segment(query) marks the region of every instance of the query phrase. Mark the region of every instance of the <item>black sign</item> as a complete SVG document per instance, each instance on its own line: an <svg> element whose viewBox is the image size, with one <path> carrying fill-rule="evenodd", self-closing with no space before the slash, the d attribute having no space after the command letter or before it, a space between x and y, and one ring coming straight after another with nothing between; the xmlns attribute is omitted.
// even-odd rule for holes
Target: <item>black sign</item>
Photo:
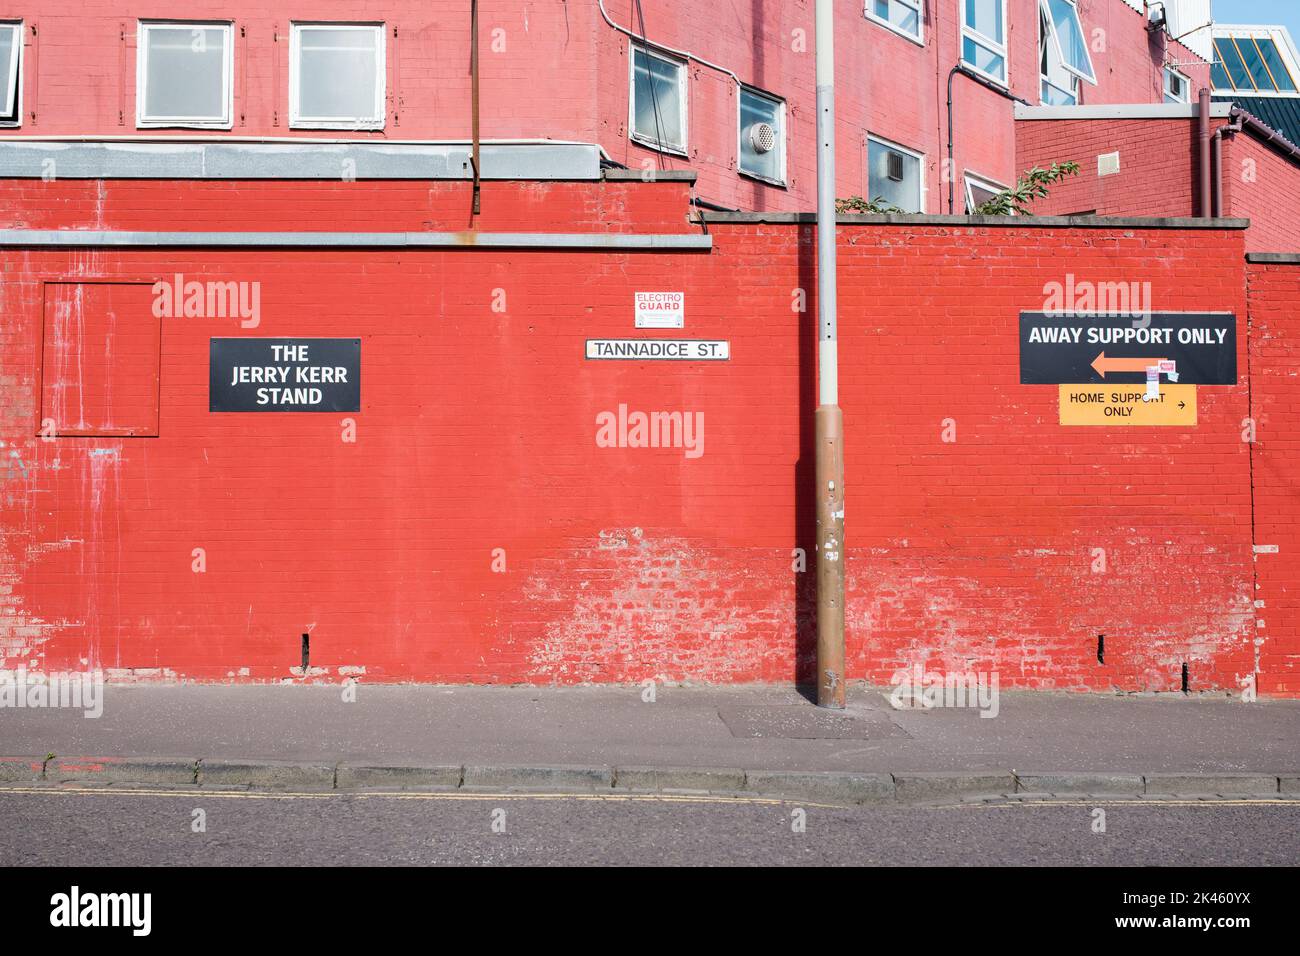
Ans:
<svg viewBox="0 0 1300 956"><path fill-rule="evenodd" d="M355 412L360 410L360 339L245 338L211 338L210 343L210 412Z"/></svg>
<svg viewBox="0 0 1300 956"><path fill-rule="evenodd" d="M1026 312L1020 314L1020 368L1022 384L1145 383L1147 369L1162 363L1160 380L1197 385L1234 385L1237 381L1236 315L1228 313L1152 313L1148 316Z"/></svg>

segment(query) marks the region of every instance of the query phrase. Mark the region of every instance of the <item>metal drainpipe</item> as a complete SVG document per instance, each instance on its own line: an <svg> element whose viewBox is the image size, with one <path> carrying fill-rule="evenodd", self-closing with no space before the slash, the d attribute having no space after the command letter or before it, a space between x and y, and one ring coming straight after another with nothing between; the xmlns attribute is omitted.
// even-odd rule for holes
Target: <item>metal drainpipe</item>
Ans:
<svg viewBox="0 0 1300 956"><path fill-rule="evenodd" d="M1247 129L1259 136L1266 145L1271 145L1279 151L1290 158L1300 161L1300 148L1290 142L1277 131L1260 122L1247 112L1234 107L1230 116L1238 125L1238 129Z"/></svg>
<svg viewBox="0 0 1300 956"><path fill-rule="evenodd" d="M1202 87L1199 94L1198 119L1200 146L1200 203L1198 215L1209 218L1212 214L1211 140L1210 119L1211 94L1208 87Z"/></svg>
<svg viewBox="0 0 1300 956"><path fill-rule="evenodd" d="M948 130L947 151L949 186L948 211L950 215L955 213L955 187L956 177L954 158L954 129L953 82L955 75L960 74L995 93L1020 104L1029 105L1028 101L1016 95L968 69L960 61L949 73L947 83L947 124Z"/></svg>
<svg viewBox="0 0 1300 956"><path fill-rule="evenodd" d="M481 168L480 151L479 45L478 22L478 0L471 0L471 45L472 103L472 153L473 179L472 211L475 216L480 214Z"/></svg>
<svg viewBox="0 0 1300 956"><path fill-rule="evenodd" d="M1225 134L1235 134L1241 132L1243 127L1240 115L1233 115L1230 123L1215 130L1212 135L1212 164L1213 168L1212 179L1213 198L1212 202L1214 218L1221 218L1223 214L1223 193L1224 189L1223 170L1223 141Z"/></svg>

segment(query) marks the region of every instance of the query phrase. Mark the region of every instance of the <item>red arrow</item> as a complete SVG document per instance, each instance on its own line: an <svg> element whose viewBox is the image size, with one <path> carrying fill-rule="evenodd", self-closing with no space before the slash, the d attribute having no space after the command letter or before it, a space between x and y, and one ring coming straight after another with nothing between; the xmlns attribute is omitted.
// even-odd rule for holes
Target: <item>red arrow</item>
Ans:
<svg viewBox="0 0 1300 956"><path fill-rule="evenodd" d="M1145 372L1147 368L1158 365L1162 358L1107 358L1103 350L1092 363L1092 367L1101 377L1105 378L1108 372Z"/></svg>

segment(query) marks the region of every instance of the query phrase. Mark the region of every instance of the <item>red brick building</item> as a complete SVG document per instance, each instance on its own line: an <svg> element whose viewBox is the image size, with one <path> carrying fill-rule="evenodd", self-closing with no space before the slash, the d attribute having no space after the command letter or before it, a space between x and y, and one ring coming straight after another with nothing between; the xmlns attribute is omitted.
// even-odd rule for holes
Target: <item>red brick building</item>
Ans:
<svg viewBox="0 0 1300 956"><path fill-rule="evenodd" d="M205 136L383 141L467 141L471 136L470 2L366 8L364 17L347 0L310 0L282 13L242 1L173 3L159 21L127 2L90 7L72 0L43 0L5 20L22 35L11 121L0 124L0 138ZM486 0L479 4L481 135L488 140L545 139L599 144L610 160L635 169L692 169L700 198L728 208L795 211L811 208L815 186L812 8L808 0L743 4L725 12L696 1L554 0L521 4ZM843 195L889 193L904 212L962 212L967 178L989 185L1009 185L1017 174L1015 103L1161 104L1171 70L1184 78L1192 91L1209 84L1209 62L1162 30L1147 31L1142 12L1123 0L853 0L837 4L838 179ZM343 118L312 114L312 85L318 72L348 79ZM873 153L879 168L890 149L904 158L904 181L867 173ZM774 129L773 147L761 154L751 146L753 126L766 120ZM191 68L198 101L186 104L174 77ZM958 200L948 208L950 182Z"/></svg>
<svg viewBox="0 0 1300 956"><path fill-rule="evenodd" d="M811 416L815 400L813 190L810 5L756 3L735 14L693 3L480 4L482 190L473 212L468 2L356 21L351 4L312 2L291 16L217 4L184 4L166 24L50 0L14 26L12 121L0 134L0 501L0 667L107 670L114 679L524 681L784 681L808 677L812 641ZM1203 86L1210 66L1120 0L1072 4L1078 29L1034 0L1008 0L1000 16L967 24L956 2L841 6L838 188L922 214L844 219L840 244L841 393L847 428L849 677L885 682L901 667L998 671L1007 687L1300 693L1294 482L1292 260L1246 255L1295 248L1282 219L1246 226L1251 194L1225 184L1220 219L1200 217L1200 108L1164 100L1170 67ZM1196 425L1137 428L1062 426L1057 387L1021 384L1017 316L1044 309L1050 286L1075 281L1145 284L1156 312L1236 315L1235 384L1198 386ZM968 184L1006 185L1027 164L1074 158L1085 172L1049 197L1050 211L1097 216L993 220L962 216ZM356 405L334 379L301 378L284 405L228 410L284 383L228 355L271 340L354 351L338 361ZM1266 176L1293 177L1291 160L1245 126L1218 154L1226 167L1249 149ZM610 357L613 349L690 342L688 361ZM665 333L638 304L681 302ZM1137 120L1088 113L1110 105L1144 113ZM1103 175L1098 156L1119 151L1119 173ZM1210 116L1212 132L1235 119L1226 105ZM1165 168L1160 197L1143 165ZM1042 99L1081 99L1068 115ZM951 80L953 164L946 161Z"/></svg>

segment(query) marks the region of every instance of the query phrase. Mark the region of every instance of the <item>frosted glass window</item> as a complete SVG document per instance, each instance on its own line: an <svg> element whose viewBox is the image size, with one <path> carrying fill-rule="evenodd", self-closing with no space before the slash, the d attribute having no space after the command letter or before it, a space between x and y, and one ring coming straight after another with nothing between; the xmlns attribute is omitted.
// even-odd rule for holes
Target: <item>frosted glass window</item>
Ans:
<svg viewBox="0 0 1300 956"><path fill-rule="evenodd" d="M292 34L291 121L299 125L326 125L346 127L381 127L385 117L384 40L382 25L315 24L311 25L294 25Z"/></svg>
<svg viewBox="0 0 1300 956"><path fill-rule="evenodd" d="M16 23L0 23L0 122L16 123L18 119L18 95L21 48L21 25Z"/></svg>
<svg viewBox="0 0 1300 956"><path fill-rule="evenodd" d="M784 103L751 90L742 88L740 94L740 132L739 159L741 172L775 182L783 182L785 145L784 120Z"/></svg>
<svg viewBox="0 0 1300 956"><path fill-rule="evenodd" d="M655 147L684 151L686 146L685 123L686 100L684 63L651 53L643 48L634 47L632 58L631 128L634 139Z"/></svg>
<svg viewBox="0 0 1300 956"><path fill-rule="evenodd" d="M922 190L922 163L919 155L876 139L868 139L868 176L869 198L887 203L903 213L923 213Z"/></svg>
<svg viewBox="0 0 1300 956"><path fill-rule="evenodd" d="M141 125L231 125L231 28L229 24L179 23L141 23L138 36L137 117Z"/></svg>

